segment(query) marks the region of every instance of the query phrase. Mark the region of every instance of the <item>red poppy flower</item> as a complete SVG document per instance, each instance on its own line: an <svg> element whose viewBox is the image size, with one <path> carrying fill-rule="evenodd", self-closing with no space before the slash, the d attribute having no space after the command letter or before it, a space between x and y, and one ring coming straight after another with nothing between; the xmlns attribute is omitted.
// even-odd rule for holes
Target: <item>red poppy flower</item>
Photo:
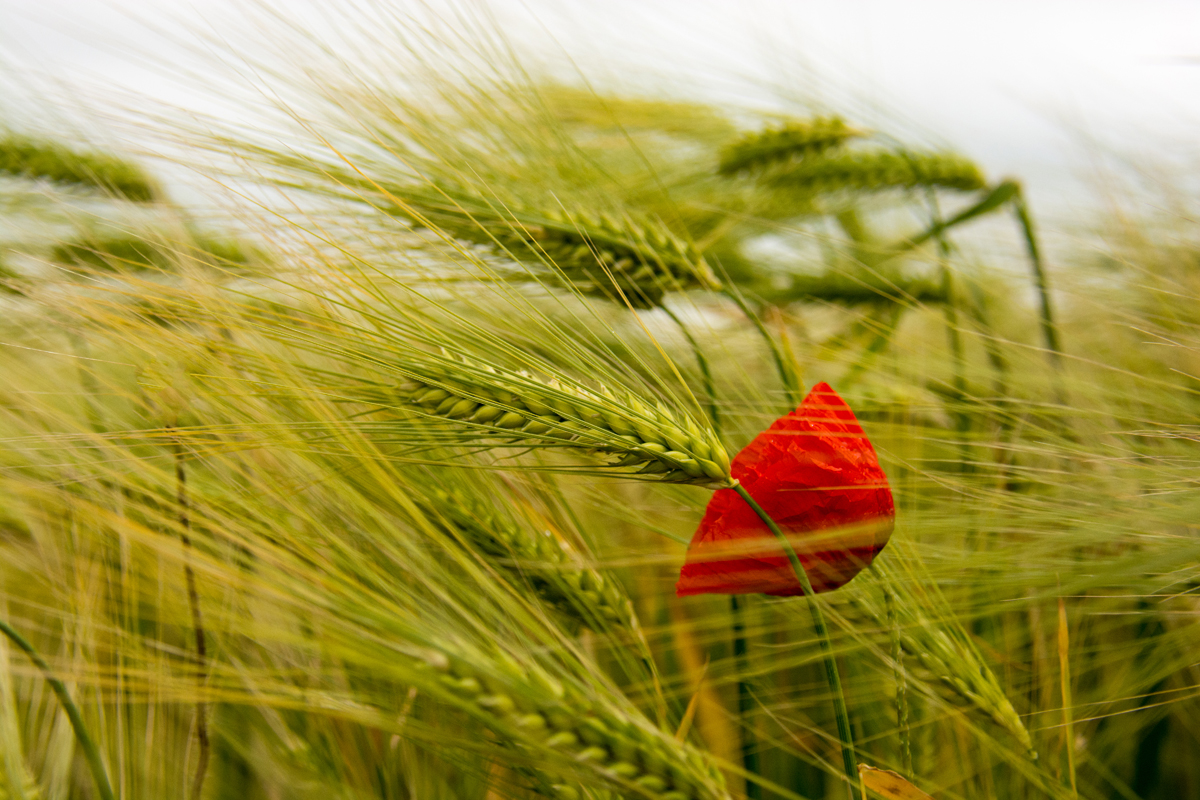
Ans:
<svg viewBox="0 0 1200 800"><path fill-rule="evenodd" d="M894 525L894 504L887 481L873 449L852 411L827 383L816 384L798 409L775 421L732 460L732 474L786 534L799 557L817 593L843 586L874 559L889 539ZM744 500L733 489L716 490L689 548L677 587L678 596L707 593L728 594L761 593L785 597L804 593L778 540Z"/></svg>

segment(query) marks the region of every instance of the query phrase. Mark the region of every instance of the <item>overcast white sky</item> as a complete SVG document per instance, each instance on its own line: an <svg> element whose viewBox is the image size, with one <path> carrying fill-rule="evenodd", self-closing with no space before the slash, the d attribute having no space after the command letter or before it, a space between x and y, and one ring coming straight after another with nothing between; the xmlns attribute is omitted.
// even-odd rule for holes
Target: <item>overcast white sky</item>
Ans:
<svg viewBox="0 0 1200 800"><path fill-rule="evenodd" d="M676 91L767 108L782 107L781 95L822 96L838 107L913 126L978 158L992 173L1020 175L1043 204L1065 206L1086 202L1086 187L1076 179L1088 169L1083 137L1142 153L1197 155L1200 126L1200 1L1138 0L1134 2L1052 1L885 0L701 2L686 0L495 0L475 4L498 18L523 49L569 55L600 81L670 86ZM235 9L251 0L123 0L0 0L0 46L9 58L59 77L86 79L135 90L164 91L159 69L141 65L140 55L171 60L174 48L128 20L200 19L217 30L237 28ZM304 17L311 0L266 0L286 14ZM346 14L363 0L329 0L324 6ZM429 3L394 0L390 4L402 14Z"/></svg>

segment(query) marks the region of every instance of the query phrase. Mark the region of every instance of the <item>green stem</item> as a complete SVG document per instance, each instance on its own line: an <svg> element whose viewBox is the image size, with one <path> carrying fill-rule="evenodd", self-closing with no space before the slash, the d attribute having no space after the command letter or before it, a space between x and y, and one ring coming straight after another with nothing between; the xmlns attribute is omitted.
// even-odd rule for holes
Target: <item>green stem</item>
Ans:
<svg viewBox="0 0 1200 800"><path fill-rule="evenodd" d="M177 486L177 497L181 544L184 550L184 564L185 582L193 626L196 648L196 678L201 699L206 681L206 637L194 571L191 566L188 554L191 548L191 527L184 450L177 439L174 444L174 451ZM210 742L208 728L208 706L199 698L196 704L196 726L199 755L189 797L193 800L200 799L210 757Z"/></svg>
<svg viewBox="0 0 1200 800"><path fill-rule="evenodd" d="M54 676L48 664L26 639L6 622L0 619L0 630L24 652L43 674L44 678L51 687L65 711L72 726L78 743L88 763L101 800L116 800L108 778L99 749L89 735L79 710L71 698L64 684Z"/></svg>
<svg viewBox="0 0 1200 800"><path fill-rule="evenodd" d="M744 770L751 775L760 775L760 769L755 732L750 716L752 705L750 686L745 677L748 666L747 653L748 649L744 631L743 612L738 595L730 595L730 606L733 622L733 651L739 678L737 685L738 699L738 714L742 733L741 756ZM760 800L762 793L762 786L748 778L745 787L745 793L748 800Z"/></svg>
<svg viewBox="0 0 1200 800"><path fill-rule="evenodd" d="M781 544L796 576L809 600L808 604L823 654L827 680L832 694L845 772L849 782L851 798L856 798L859 779L850 722L840 677L827 625L809 578L796 552L785 535L774 521L750 495L741 483L735 482L733 488L768 527Z"/></svg>
<svg viewBox="0 0 1200 800"><path fill-rule="evenodd" d="M1000 341L987 310L986 298L976 283L968 282L967 285L972 295L971 302L966 305L965 310L980 332L987 357L994 372L993 385L995 396L999 398L1008 398L1009 392L1007 383L1010 370L1009 363L1000 345Z"/></svg>
<svg viewBox="0 0 1200 800"><path fill-rule="evenodd" d="M875 359L890 343L902 318L905 307L899 303L892 303L885 309L880 311L876 324L876 335L864 348L859 358L854 361L840 380L839 385L843 388L855 385Z"/></svg>
<svg viewBox="0 0 1200 800"><path fill-rule="evenodd" d="M967 390L965 372L965 359L959 321L953 275L950 266L951 245L945 235L946 225L943 221L936 193L930 186L927 191L927 201L932 221L931 230L938 231L933 235L936 239L944 300L943 311L947 336L953 367L953 387L955 395L955 409L953 413L960 451L960 472L969 472L969 447L967 443L971 420L965 409Z"/></svg>
<svg viewBox="0 0 1200 800"><path fill-rule="evenodd" d="M1000 469L1000 486L1010 486L1012 474L1011 460L1006 449L1016 422L1011 409L1008 379L1010 367L987 311L986 300L976 284L968 284L974 296L966 308L981 335L988 359L994 372L993 385L995 422L999 430L996 440L995 453L996 462Z"/></svg>
<svg viewBox="0 0 1200 800"><path fill-rule="evenodd" d="M1053 315L1048 280L1031 217L1023 194L1018 190L1013 200L1014 210L1022 230L1040 300L1040 322L1044 340L1052 369L1051 380L1055 398L1059 406L1064 407L1068 404L1067 393L1062 379L1063 367L1062 351ZM1069 438L1073 438L1069 431L1069 425L1064 418L1058 421L1061 431Z"/></svg>
<svg viewBox="0 0 1200 800"><path fill-rule="evenodd" d="M967 391L965 372L965 360L954 288L953 275L949 267L949 246L944 237L940 235L937 237L941 266L941 271L945 300L943 311L947 337L952 360L953 370L952 377L956 409L953 414L959 442L960 460L960 472L970 472L970 459L969 446L967 442L971 421L969 414L965 410Z"/></svg>
<svg viewBox="0 0 1200 800"><path fill-rule="evenodd" d="M935 219L934 223L923 232L888 248L888 257L894 257L914 248L934 237L938 237L951 228L994 210L1004 204L1011 202L1023 235L1040 301L1040 321L1045 344L1055 368L1061 366L1062 351L1054 321L1047 276L1034 228L1020 184L1010 180L997 185L978 203L948 220Z"/></svg>
<svg viewBox="0 0 1200 800"><path fill-rule="evenodd" d="M1013 200L1015 212L1023 234L1040 300L1040 319L1043 336L1053 364L1057 368L1061 368L1061 359L1062 353L1054 321L1047 277L1033 225L1023 194L1018 192Z"/></svg>
<svg viewBox="0 0 1200 800"><path fill-rule="evenodd" d="M798 380L794 370L788 365L787 360L779 344L770 333L761 319L750 307L740 292L732 288L727 288L724 293L736 302L743 313L756 327L771 351L776 368L788 398L788 412L799 405L802 399Z"/></svg>
<svg viewBox="0 0 1200 800"><path fill-rule="evenodd" d="M707 412L715 432L721 436L721 424L719 410L716 397L715 386L709 363L698 343L682 320L666 306L659 306L675 323L688 342L691 347L701 373L707 402Z"/></svg>
<svg viewBox="0 0 1200 800"><path fill-rule="evenodd" d="M895 600L889 587L884 585L884 591L891 641L892 656L894 664L894 677L896 684L897 721L900 744L901 755L906 777L911 780L914 776L909 715L909 708L907 700L906 683L902 673L903 653L899 633L899 626L895 610Z"/></svg>
<svg viewBox="0 0 1200 800"><path fill-rule="evenodd" d="M1005 181L991 189L978 203L947 220L935 220L933 224L923 232L893 245L886 250L890 259L918 246L949 229L992 211L1020 194L1020 186L1014 181Z"/></svg>

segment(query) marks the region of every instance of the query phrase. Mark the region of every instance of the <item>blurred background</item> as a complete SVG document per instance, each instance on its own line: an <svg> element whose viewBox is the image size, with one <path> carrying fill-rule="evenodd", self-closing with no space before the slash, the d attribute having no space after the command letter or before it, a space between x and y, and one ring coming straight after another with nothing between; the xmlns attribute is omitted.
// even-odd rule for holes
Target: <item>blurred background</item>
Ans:
<svg viewBox="0 0 1200 800"><path fill-rule="evenodd" d="M458 13L493 19L531 57L562 77L579 68L596 84L782 112L821 103L844 114L888 119L963 149L992 174L1023 176L1032 200L1045 213L1095 209L1109 168L1133 168L1177 175L1181 164L1195 167L1195 128L1200 115L1200 7L1190 2L964 2L925 0L910 2L710 2L617 0L603 3L515 1L473 3L397 2L386 5L414 19ZM0 37L8 67L94 99L97 92L151 94L187 108L196 104L195 87L182 86L172 70L212 69L212 65L178 44L191 33L231 40L245 32L245 11L263 8L299 24L354 10L355 2L207 0L203 2L55 0L2 0Z"/></svg>

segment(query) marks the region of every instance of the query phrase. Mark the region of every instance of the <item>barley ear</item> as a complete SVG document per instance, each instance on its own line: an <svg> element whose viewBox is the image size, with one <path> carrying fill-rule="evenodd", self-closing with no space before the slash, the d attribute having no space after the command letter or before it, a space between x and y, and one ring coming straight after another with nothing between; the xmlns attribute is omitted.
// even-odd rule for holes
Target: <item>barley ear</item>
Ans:
<svg viewBox="0 0 1200 800"><path fill-rule="evenodd" d="M569 792L573 787L556 777L554 760L573 764L572 775L584 771L625 798L655 797L664 800L726 800L728 796L721 773L701 752L655 729L634 713L588 700L535 665L501 657L460 656L443 650L431 653L426 663L442 692L448 693L522 750L536 757L549 785L557 792Z"/></svg>
<svg viewBox="0 0 1200 800"><path fill-rule="evenodd" d="M337 389L338 396L376 405L382 409L403 409L454 427L463 442L487 439L509 439L515 443L580 451L602 462L604 471L639 479L722 488L732 484L729 457L716 434L684 413L656 402L652 404L628 392L615 393L602 386L593 389L567 379L544 380L525 372L498 369L462 357L400 361L394 368L404 376L393 388L351 387Z"/></svg>
<svg viewBox="0 0 1200 800"><path fill-rule="evenodd" d="M597 570L580 565L565 544L547 532L536 532L489 507L475 497L462 491L432 490L425 504L433 519L442 520L484 554L501 559L516 559L517 563L509 570L517 581L527 585L542 599L570 619L586 627L599 630L615 627L630 630L634 628L632 603L616 581Z"/></svg>
<svg viewBox="0 0 1200 800"><path fill-rule="evenodd" d="M973 707L1007 730L1032 754L1033 746L1030 735L996 677L970 641L969 636L950 612L934 618L925 613L926 603L909 590L903 581L897 580L885 564L877 562L872 569L882 582L886 591L894 594L893 621L889 622L887 609L879 603L871 592L861 591L848 595L855 605L885 629L893 624L898 631L901 647L909 654L917 658L921 665Z"/></svg>
<svg viewBox="0 0 1200 800"><path fill-rule="evenodd" d="M150 178L136 165L107 154L77 151L57 142L18 135L0 136L0 174L31 179L44 179L65 187L108 192L119 198L140 203L157 202L159 191Z"/></svg>
<svg viewBox="0 0 1200 800"><path fill-rule="evenodd" d="M718 172L723 175L733 175L740 172L761 169L778 163L810 157L837 147L853 137L861 136L864 132L851 127L838 117L818 117L810 119L794 121L761 131L746 134L721 150Z"/></svg>
<svg viewBox="0 0 1200 800"><path fill-rule="evenodd" d="M417 226L441 232L450 237L490 246L527 266L525 276L639 308L659 307L666 292L693 289L719 290L720 282L697 248L654 218L629 212L619 214L517 205L500 208L486 197L441 188L401 185L388 187L390 213L405 218Z"/></svg>
<svg viewBox="0 0 1200 800"><path fill-rule="evenodd" d="M970 191L985 188L986 182L979 167L964 157L953 153L897 151L875 149L840 152L807 159L772 173L766 180L771 185L814 193L829 193L841 191L874 192L900 188L930 187Z"/></svg>

